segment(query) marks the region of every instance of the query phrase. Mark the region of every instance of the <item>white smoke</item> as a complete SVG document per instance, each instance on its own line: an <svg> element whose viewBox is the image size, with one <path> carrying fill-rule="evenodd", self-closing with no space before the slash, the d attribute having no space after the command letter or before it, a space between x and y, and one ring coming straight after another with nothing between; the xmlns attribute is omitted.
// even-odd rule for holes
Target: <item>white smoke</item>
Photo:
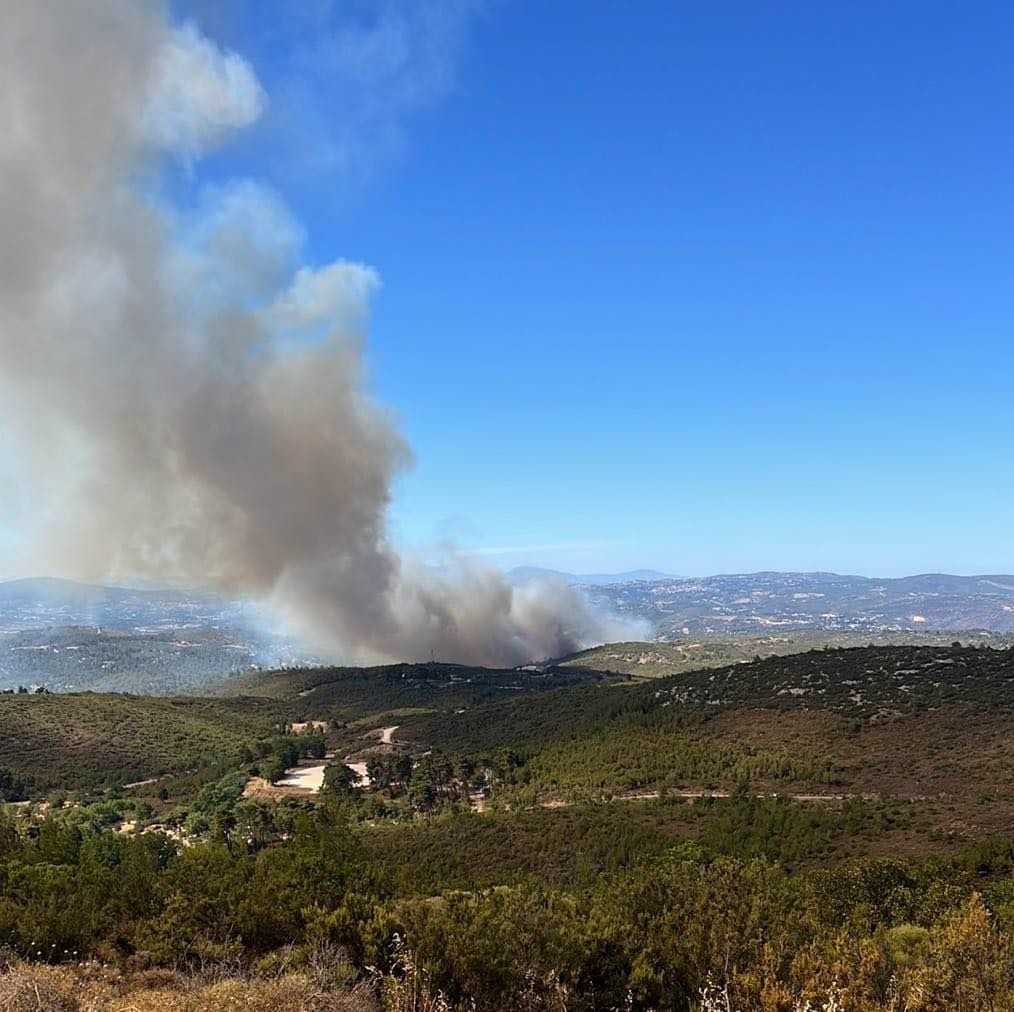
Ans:
<svg viewBox="0 0 1014 1012"><path fill-rule="evenodd" d="M9 0L0 33L0 208L0 401L4 458L15 455L20 488L2 504L27 544L34 567L87 579L143 579L192 584L269 601L319 646L361 659L422 658L506 664L559 654L604 638L605 630L576 594L564 587L511 588L495 573L459 562L440 575L402 560L388 542L385 523L392 481L411 459L387 411L363 391L362 336L378 275L371 267L342 260L316 267L299 263L303 232L276 195L258 183L239 181L199 192L192 208L178 211L157 195L160 158L192 160L257 118L267 100L251 67L236 53L221 50L191 24L175 28L150 3Z"/></svg>
<svg viewBox="0 0 1014 1012"><path fill-rule="evenodd" d="M194 158L224 140L233 130L250 125L260 117L265 103L264 93L251 67L237 53L221 51L192 24L188 23L172 32L161 46L154 64L143 114L143 129L152 143L188 158Z"/></svg>

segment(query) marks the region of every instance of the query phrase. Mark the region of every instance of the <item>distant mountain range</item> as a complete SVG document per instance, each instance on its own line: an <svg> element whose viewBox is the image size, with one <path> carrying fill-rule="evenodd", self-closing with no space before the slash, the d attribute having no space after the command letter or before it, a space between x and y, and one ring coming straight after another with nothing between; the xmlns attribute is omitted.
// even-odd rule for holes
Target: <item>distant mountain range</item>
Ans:
<svg viewBox="0 0 1014 1012"><path fill-rule="evenodd" d="M506 576L513 585L521 585L535 579L547 578L561 580L571 585L600 586L631 582L668 580L680 578L652 569L641 569L613 574L577 574L539 567L523 566L511 569Z"/></svg>

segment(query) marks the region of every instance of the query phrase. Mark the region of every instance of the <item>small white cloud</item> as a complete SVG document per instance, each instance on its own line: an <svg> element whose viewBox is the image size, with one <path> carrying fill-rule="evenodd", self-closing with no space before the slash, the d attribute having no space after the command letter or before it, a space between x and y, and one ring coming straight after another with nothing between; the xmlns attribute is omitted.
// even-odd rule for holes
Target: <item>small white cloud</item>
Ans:
<svg viewBox="0 0 1014 1012"><path fill-rule="evenodd" d="M219 48L190 22L172 31L154 66L150 92L144 109L142 128L149 142L189 160L220 143L229 133L253 123L262 113L266 98L251 66L237 53Z"/></svg>

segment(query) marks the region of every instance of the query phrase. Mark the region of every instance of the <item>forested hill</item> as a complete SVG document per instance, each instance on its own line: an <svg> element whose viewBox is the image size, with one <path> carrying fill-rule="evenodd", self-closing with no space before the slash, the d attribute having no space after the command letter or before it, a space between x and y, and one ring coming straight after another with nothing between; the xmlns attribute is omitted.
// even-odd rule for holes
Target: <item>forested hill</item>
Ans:
<svg viewBox="0 0 1014 1012"><path fill-rule="evenodd" d="M607 693L587 685L563 689L545 698L520 697L449 716L430 715L425 734L452 740L478 739L465 728L486 724L485 736L499 736L504 745L532 738L544 740L607 723L620 713L634 712L645 715L671 707L683 715L706 715L732 710L815 711L872 722L890 717L959 705L974 711L1007 711L1014 707L1014 650L956 646L946 647L894 646L820 650L680 673L669 677L612 686Z"/></svg>
<svg viewBox="0 0 1014 1012"><path fill-rule="evenodd" d="M165 775L239 767L251 754L258 741L280 734L296 712L284 703L257 699L218 700L195 698L168 698L88 693L46 694L0 693L0 800L18 800L22 793L5 791L10 782L19 783L31 795L53 789L108 789Z"/></svg>
<svg viewBox="0 0 1014 1012"><path fill-rule="evenodd" d="M221 696L246 696L299 700L304 707L316 712L335 709L349 717L385 710L420 708L438 711L505 702L519 695L564 687L627 681L622 675L576 667L551 666L526 669L499 669L444 663L403 663L373 667L319 667L250 672L223 679L216 689Z"/></svg>
<svg viewBox="0 0 1014 1012"><path fill-rule="evenodd" d="M624 675L571 664L528 670L502 670L443 664L401 664L370 668L314 668L252 673L224 680L221 695L271 698L293 704L305 716L378 723L392 715L399 717L406 736L453 751L539 743L602 730L622 714L639 714L639 719L696 721L734 710L746 722L761 711L824 714L830 719L875 724L900 717L956 709L1006 719L1014 706L1014 650L954 644L946 647L880 646L823 649L683 672L672 676L633 682Z"/></svg>
<svg viewBox="0 0 1014 1012"><path fill-rule="evenodd" d="M820 650L759 660L754 663L688 673L655 688L655 698L681 702L687 705L712 707L749 706L818 709L870 717L960 703L978 707L1008 707L1014 705L1014 650L955 646L945 648L903 646Z"/></svg>
<svg viewBox="0 0 1014 1012"><path fill-rule="evenodd" d="M401 739L499 766L503 790L517 803L568 803L581 799L736 791L745 785L754 792L843 799L896 796L934 800L962 825L1004 831L1014 816L1014 651L988 649L891 647L817 651L624 685L580 686L470 708L406 715L398 731Z"/></svg>

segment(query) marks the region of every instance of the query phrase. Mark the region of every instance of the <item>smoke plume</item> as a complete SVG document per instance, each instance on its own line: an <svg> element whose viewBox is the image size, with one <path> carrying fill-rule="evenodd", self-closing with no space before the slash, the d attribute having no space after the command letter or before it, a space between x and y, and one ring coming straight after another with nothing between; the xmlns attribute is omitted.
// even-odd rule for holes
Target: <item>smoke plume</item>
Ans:
<svg viewBox="0 0 1014 1012"><path fill-rule="evenodd" d="M572 592L560 587L511 588L496 574L459 562L438 573L402 560L389 543L384 524L393 478L410 463L410 452L387 412L364 392L362 334L379 275L369 266L341 260L318 267L299 264L303 232L279 199L261 184L239 180L169 201L161 167L169 160L187 166L256 120L270 100L243 57L220 48L189 23L178 27L150 3L8 0L0 34L0 376L1 458L16 477L0 508L19 534L34 567L87 579L144 579L190 584L269 601L317 645L356 659L424 658L507 664L562 653L603 637L600 622Z"/></svg>

